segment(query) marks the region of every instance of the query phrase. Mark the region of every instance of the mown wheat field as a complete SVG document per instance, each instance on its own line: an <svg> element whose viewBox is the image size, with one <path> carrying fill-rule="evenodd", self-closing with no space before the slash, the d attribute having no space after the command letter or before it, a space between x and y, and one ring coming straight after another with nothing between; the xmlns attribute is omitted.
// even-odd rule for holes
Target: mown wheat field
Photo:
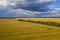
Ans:
<svg viewBox="0 0 60 40"><path fill-rule="evenodd" d="M60 27L53 26L41 24L33 23L28 22L18 21L18 19L30 20L39 21L49 21L56 22L60 23L60 18L18 18L16 19L0 19L0 40L60 40Z"/></svg>

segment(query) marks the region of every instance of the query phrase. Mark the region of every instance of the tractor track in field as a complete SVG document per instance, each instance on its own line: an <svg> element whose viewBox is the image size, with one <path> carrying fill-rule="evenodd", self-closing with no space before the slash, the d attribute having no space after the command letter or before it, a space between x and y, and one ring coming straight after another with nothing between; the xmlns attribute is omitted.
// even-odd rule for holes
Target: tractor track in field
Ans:
<svg viewBox="0 0 60 40"><path fill-rule="evenodd" d="M41 32L37 32L33 33L29 33L19 34L7 35L0 36L1 37L10 37L13 36L11 37L16 36L26 35L24 36L31 35L29 36L34 35L34 37L28 37L32 39L36 39L39 38L37 39L42 38L44 37L45 38L53 37L57 37L58 36L59 38L60 35L59 34L49 35L49 33L46 34L48 35L40 35L35 36L34 34L40 34L41 33L42 34ZM46 33L43 33L44 34Z"/></svg>
<svg viewBox="0 0 60 40"><path fill-rule="evenodd" d="M19 34L7 35L0 36L1 37L11 36L22 35L27 35L36 34L40 34L42 32L36 32L32 33L23 33ZM46 33L48 32L44 32L42 33Z"/></svg>

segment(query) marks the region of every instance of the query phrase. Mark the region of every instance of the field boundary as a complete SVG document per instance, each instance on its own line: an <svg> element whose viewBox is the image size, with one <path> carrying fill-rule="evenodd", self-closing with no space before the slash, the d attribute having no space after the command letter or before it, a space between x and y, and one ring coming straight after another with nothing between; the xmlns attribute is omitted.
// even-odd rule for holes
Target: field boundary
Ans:
<svg viewBox="0 0 60 40"><path fill-rule="evenodd" d="M49 21L49 22L37 21L30 20L18 19L18 21L29 22L33 23L42 24L46 25L55 26L60 27L60 23L54 22Z"/></svg>

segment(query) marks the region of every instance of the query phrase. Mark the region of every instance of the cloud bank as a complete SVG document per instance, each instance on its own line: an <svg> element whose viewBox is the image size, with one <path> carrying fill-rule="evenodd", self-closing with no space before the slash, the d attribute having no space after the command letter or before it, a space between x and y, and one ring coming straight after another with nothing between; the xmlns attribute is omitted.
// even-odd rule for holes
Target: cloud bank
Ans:
<svg viewBox="0 0 60 40"><path fill-rule="evenodd" d="M33 11L35 11L44 12L49 10L49 5L55 1L53 0L14 0L16 1L13 0L12 2L11 0L9 5L8 3L9 7L16 9L20 9L18 8L23 9Z"/></svg>
<svg viewBox="0 0 60 40"><path fill-rule="evenodd" d="M60 15L60 11L59 13L60 9L59 11L60 8L52 8L48 7L56 0L0 0L0 18L1 16L8 17L52 17L50 16L55 17L56 17Z"/></svg>

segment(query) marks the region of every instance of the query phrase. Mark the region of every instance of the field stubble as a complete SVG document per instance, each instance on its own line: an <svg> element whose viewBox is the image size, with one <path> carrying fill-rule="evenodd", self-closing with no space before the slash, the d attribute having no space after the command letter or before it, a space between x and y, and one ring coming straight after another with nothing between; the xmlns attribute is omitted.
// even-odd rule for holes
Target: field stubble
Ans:
<svg viewBox="0 0 60 40"><path fill-rule="evenodd" d="M60 28L58 27L46 25L41 24L37 24L26 22L24 22L20 21L20 22L16 19L0 19L0 40L60 40ZM42 19L38 18L24 18L22 19L29 20L35 20L39 21L37 20L43 21L47 21L52 20L50 21L60 22L57 20L60 20L59 18L55 18L57 19L53 18L54 19L49 18L48 19L46 18L47 19L43 18L45 19L40 18Z"/></svg>

